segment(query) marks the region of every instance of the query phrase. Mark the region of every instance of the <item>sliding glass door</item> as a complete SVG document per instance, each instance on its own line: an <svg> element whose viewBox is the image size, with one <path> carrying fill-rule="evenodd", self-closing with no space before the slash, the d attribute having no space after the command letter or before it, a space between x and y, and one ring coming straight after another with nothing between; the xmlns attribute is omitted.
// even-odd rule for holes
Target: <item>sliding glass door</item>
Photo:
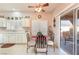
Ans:
<svg viewBox="0 0 79 59"><path fill-rule="evenodd" d="M79 10L77 10L77 17L76 24L76 28L77 30L76 29L77 37L77 53L79 56Z"/></svg>
<svg viewBox="0 0 79 59"><path fill-rule="evenodd" d="M72 55L73 54L79 55L79 8L77 9L75 9L69 12L65 13L64 14L60 16L60 29L61 27L60 34L61 32L60 37L61 35L60 41L60 45L61 49L62 49L67 53Z"/></svg>
<svg viewBox="0 0 79 59"><path fill-rule="evenodd" d="M61 49L63 49L66 53L70 54L74 54L74 45L75 47L74 42L75 44L74 37L74 20L73 13L74 15L73 11L73 10L63 15L61 15L60 20L60 29L61 27L60 34L61 32L60 37L61 35L60 40L60 45Z"/></svg>

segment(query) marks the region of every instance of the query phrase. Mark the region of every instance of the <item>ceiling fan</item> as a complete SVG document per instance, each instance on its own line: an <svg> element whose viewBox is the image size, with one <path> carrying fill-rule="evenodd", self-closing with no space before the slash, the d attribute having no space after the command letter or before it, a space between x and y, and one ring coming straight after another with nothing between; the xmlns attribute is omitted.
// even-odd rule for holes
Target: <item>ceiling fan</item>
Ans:
<svg viewBox="0 0 79 59"><path fill-rule="evenodd" d="M28 6L28 8L35 8L35 12L42 12L40 11L45 12L44 8L42 7L46 7L49 6L49 3L42 3L44 4L39 4L35 6Z"/></svg>

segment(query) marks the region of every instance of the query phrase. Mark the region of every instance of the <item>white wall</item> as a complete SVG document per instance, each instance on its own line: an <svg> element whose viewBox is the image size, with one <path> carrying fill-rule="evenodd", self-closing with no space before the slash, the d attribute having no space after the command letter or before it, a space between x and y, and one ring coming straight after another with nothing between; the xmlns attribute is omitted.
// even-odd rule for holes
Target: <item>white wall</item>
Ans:
<svg viewBox="0 0 79 59"><path fill-rule="evenodd" d="M11 12L11 11L0 12L0 16L5 16L5 17L19 17L19 16L30 16L30 18L27 18L27 20L30 20L30 23L26 24L24 24L29 26L30 25L30 28L33 25L31 24L32 20L38 20L38 15L42 15L42 18L40 19L39 20L43 21L42 20L46 20L48 22L48 26L52 26L52 13L28 13L28 12ZM2 30L0 29L0 34L2 32ZM32 32L30 33L32 35ZM32 30L29 30L32 31ZM28 25L28 24L30 24ZM32 28L31 29L32 29ZM3 31L4 32L4 31Z"/></svg>
<svg viewBox="0 0 79 59"><path fill-rule="evenodd" d="M48 24L51 25L52 24L51 20L52 22L52 13L34 13L22 12L16 12L7 11L3 12L0 12L0 16L6 16L4 17L10 16L8 17L13 16L15 17L16 15L16 17L21 16L29 16L31 17L27 19L31 20L37 20L38 19L38 15L42 15L42 19L40 20L48 20Z"/></svg>
<svg viewBox="0 0 79 59"><path fill-rule="evenodd" d="M43 21L39 20L33 20L32 23L32 36L36 36L38 34L36 33L40 31L40 33L41 31L43 35L48 36L48 24L46 20L41 20Z"/></svg>

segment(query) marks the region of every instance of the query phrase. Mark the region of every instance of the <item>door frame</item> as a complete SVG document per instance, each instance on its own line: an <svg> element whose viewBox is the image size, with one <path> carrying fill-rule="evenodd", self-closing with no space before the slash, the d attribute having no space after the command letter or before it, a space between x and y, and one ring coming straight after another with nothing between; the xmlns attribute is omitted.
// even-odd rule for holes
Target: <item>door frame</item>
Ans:
<svg viewBox="0 0 79 59"><path fill-rule="evenodd" d="M74 47L73 52L74 55L77 55L77 33L76 29L75 29L76 27L77 15L77 10L79 10L79 5L78 5L73 4L69 6L61 12L55 16L55 19L60 21L61 20L56 18L60 17L59 18L63 15L67 13L68 13L68 12L73 10L73 15L74 13L73 18L74 20L75 18L74 25L75 23L74 28L75 30L72 31L74 31L73 35L74 33L73 37L74 35L74 40L73 38L74 42L74 46L72 47ZM59 45L60 43L60 39L62 38L59 38ZM60 30L60 28L61 24L59 27L59 32ZM74 17L74 15L75 15L75 16ZM60 35L59 34L59 36L60 36ZM60 46L59 47L60 49Z"/></svg>

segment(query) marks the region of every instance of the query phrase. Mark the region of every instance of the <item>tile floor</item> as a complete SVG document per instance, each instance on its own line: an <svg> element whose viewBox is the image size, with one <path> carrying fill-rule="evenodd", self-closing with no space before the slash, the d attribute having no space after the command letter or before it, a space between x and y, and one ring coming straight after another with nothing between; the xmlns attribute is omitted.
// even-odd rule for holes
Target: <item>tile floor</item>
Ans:
<svg viewBox="0 0 79 59"><path fill-rule="evenodd" d="M15 45L9 48L0 48L0 55L35 55L34 50L34 48L32 47L28 49L28 54L27 51L27 46L25 45ZM63 55L65 54L58 49L55 50L55 53L52 47L48 47L48 55ZM36 55L47 55L44 53L39 53ZM0 46L1 46L1 45L0 44Z"/></svg>

